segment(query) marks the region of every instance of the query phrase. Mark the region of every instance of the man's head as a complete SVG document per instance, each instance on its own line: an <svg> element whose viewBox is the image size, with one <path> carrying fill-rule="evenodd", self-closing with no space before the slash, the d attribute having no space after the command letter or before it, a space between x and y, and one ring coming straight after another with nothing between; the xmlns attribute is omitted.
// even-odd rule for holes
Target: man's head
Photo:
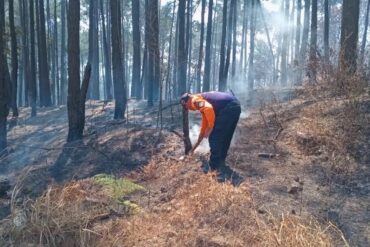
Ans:
<svg viewBox="0 0 370 247"><path fill-rule="evenodd" d="M180 102L182 106L187 108L187 109L191 108L188 106L191 106L191 102L192 94L188 93L184 93L181 97Z"/></svg>

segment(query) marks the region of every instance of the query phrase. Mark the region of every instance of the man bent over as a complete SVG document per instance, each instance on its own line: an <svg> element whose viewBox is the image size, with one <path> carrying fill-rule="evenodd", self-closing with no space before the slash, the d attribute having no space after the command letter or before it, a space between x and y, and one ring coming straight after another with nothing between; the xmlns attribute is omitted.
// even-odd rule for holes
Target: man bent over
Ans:
<svg viewBox="0 0 370 247"><path fill-rule="evenodd" d="M209 142L211 154L210 158L209 165L212 170L216 170L222 173L230 171L230 168L226 166L225 162L230 144L241 113L240 101L232 94L224 92L203 92L205 93L195 94L186 93L181 96L181 104L189 110L198 111L202 114L202 121L201 128L198 140L194 146L192 152L194 152L197 147L202 141L205 138L209 138Z"/></svg>

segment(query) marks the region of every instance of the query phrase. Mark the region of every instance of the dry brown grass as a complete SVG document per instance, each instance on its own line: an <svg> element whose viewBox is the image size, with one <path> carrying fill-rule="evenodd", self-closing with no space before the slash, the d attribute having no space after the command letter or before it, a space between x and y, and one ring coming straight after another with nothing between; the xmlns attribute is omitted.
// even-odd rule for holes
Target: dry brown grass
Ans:
<svg viewBox="0 0 370 247"><path fill-rule="evenodd" d="M159 159L157 163L150 163L152 167L130 176L140 180L143 175L153 191L158 190L157 186L165 186L168 191L169 199L163 201L157 196L153 195L151 205L142 204L142 209L132 216L124 215L112 215L111 209L113 204L111 196L106 194L106 190L98 186L89 179L70 183L63 187L50 187L46 193L28 206L27 220L23 228L10 231L9 235L13 243L32 243L44 246L335 246L332 236L331 226L323 226L313 219L306 220L297 216L277 217L258 214L252 200L248 183L244 182L238 188L229 183L220 183L215 180L215 174L202 174L197 168L198 164L193 157L189 157L182 161Z"/></svg>

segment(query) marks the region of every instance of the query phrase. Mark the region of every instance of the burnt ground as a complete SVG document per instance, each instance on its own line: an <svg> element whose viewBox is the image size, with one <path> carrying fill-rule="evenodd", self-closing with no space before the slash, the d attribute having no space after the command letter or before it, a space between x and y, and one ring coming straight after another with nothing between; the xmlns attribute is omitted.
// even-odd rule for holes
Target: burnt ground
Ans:
<svg viewBox="0 0 370 247"><path fill-rule="evenodd" d="M243 176L250 187L254 204L258 213L263 214L272 213L278 215L284 214L313 215L322 222L330 221L342 231L352 246L370 246L370 180L369 164L365 162L349 162L348 166L354 169L337 169L332 163L332 157L328 157L328 153L321 150L322 143L313 142L302 133L310 130L309 126L302 125L302 119L306 118L305 109L313 104L311 101L294 100L288 103L281 104L273 110L255 108L248 114L244 112L238 126L227 163L237 172ZM45 190L48 184L65 182L75 179L85 178L100 173L106 173L120 176L145 170L152 157L159 156L176 163L183 158L182 141L178 136L170 132L169 128L179 130L181 118L179 108L167 109L164 114L164 129L161 133L157 128L157 116L156 108L146 109L145 102L132 102L128 106L128 121L112 121L113 104L101 102L87 102L86 125L83 141L65 145L67 130L66 108L42 108L36 118L29 118L28 109L23 109L17 125L9 131L9 143L8 154L0 158L0 175L9 178L13 187L22 184L22 194L29 196L37 196ZM152 200L159 204L171 201L171 193L166 191L166 181L160 178L145 181L142 176L139 182L147 188L151 188ZM206 143L191 159L198 165L180 168L181 173L201 173L200 164L207 159ZM9 199L0 199L4 209L9 203ZM193 122L199 121L199 115L190 115ZM142 204L147 204L147 199L145 194ZM193 130L198 130L196 125Z"/></svg>

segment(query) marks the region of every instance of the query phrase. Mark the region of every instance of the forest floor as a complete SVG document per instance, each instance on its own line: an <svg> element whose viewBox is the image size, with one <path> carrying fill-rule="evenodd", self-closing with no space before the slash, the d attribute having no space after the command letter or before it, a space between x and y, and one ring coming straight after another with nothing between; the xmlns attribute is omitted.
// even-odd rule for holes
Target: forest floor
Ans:
<svg viewBox="0 0 370 247"><path fill-rule="evenodd" d="M125 121L112 120L113 104L99 101L87 103L86 126L83 141L65 145L67 130L66 107L40 109L37 118L29 118L29 109L21 109L22 114L17 123L9 132L9 146L7 154L0 158L0 175L9 179L12 186L12 194L0 201L3 214L10 213L0 224L0 246L7 246L359 246L370 246L370 131L369 118L370 100L368 95L364 95L355 106L363 113L364 119L360 119L352 125L362 124L361 137L353 136L354 141L348 141L348 131L343 131L340 127L349 111L347 100L298 97L287 102L263 103L244 111L238 125L229 154L228 163L236 173L243 177L243 181L239 184L217 182L216 174L204 174L201 167L208 159L206 142L193 156L183 156L183 141L170 130L180 131L181 117L178 105L163 112L163 130L159 132L157 108L146 108L144 102L130 101L128 108L128 116ZM199 116L191 114L192 138L196 138ZM122 178L128 179L134 183L129 185L129 190ZM103 179L96 174L108 174L114 176Z"/></svg>

